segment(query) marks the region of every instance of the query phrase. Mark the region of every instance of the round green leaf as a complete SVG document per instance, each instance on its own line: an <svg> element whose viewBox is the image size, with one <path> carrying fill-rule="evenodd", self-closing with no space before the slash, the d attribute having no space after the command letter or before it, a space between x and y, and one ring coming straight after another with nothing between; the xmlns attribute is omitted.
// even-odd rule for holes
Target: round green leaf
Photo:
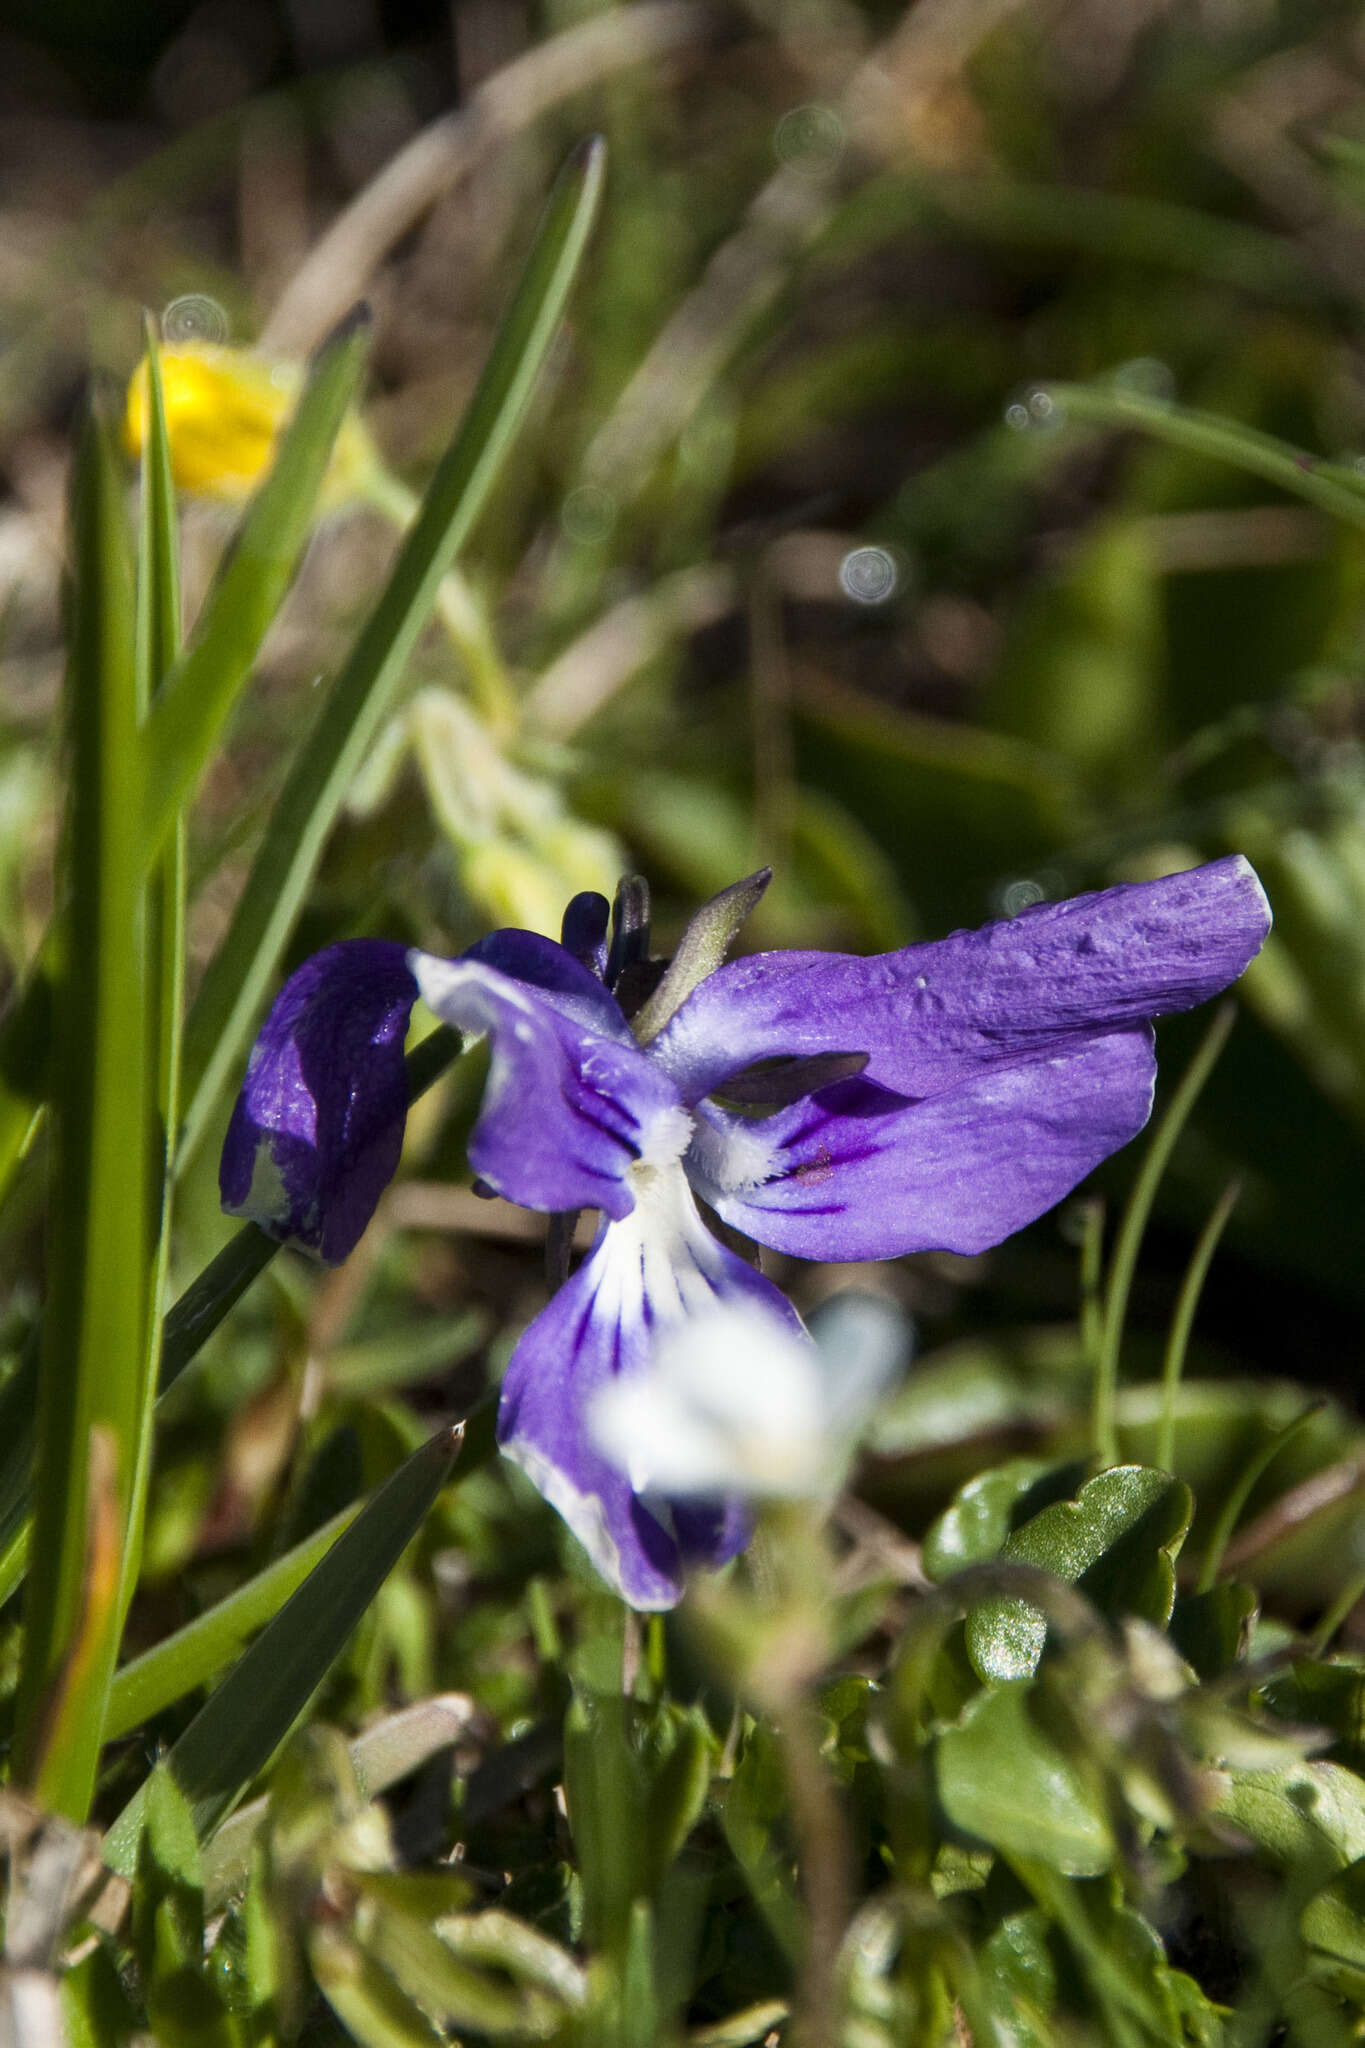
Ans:
<svg viewBox="0 0 1365 2048"><path fill-rule="evenodd" d="M1096 1875L1111 1867L1115 1848L1106 1813L1072 1764L1035 1723L1029 1709L1030 1683L1015 1683L980 1694L968 1706L958 1722L941 1733L934 1748L938 1795L945 1813L956 1828L1009 1855L1029 1858L1069 1875Z"/></svg>
<svg viewBox="0 0 1365 2048"><path fill-rule="evenodd" d="M967 1481L926 1535L922 1555L925 1572L939 1582L955 1571L997 1558L1013 1530L1051 1502L1069 1497L1090 1468L1072 1461L1060 1466L1040 1459L1014 1458Z"/></svg>
<svg viewBox="0 0 1365 2048"><path fill-rule="evenodd" d="M1164 1628L1170 1618L1174 1597L1174 1560L1190 1524L1193 1504L1188 1487L1152 1467L1127 1466L1108 1469L1089 1481L1074 1499L1046 1506L1008 1537L999 1554L1004 1561L1032 1565L1065 1582L1076 1584L1106 1616L1132 1615ZM984 1680L1006 1681L1031 1675L1042 1653L1048 1627L1042 1615L1025 1601L1003 1599L981 1603L967 1618L966 1643L973 1666Z"/></svg>

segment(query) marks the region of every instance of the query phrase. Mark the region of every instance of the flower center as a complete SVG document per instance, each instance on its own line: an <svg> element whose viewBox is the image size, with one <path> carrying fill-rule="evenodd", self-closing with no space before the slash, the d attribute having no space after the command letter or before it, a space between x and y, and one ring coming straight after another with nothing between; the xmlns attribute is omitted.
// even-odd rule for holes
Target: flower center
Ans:
<svg viewBox="0 0 1365 2048"><path fill-rule="evenodd" d="M643 1143L639 1156L626 1171L626 1179L638 1202L648 1200L650 1191L660 1175L681 1159L692 1140L694 1126L692 1116L678 1104L661 1109L650 1121L643 1133Z"/></svg>

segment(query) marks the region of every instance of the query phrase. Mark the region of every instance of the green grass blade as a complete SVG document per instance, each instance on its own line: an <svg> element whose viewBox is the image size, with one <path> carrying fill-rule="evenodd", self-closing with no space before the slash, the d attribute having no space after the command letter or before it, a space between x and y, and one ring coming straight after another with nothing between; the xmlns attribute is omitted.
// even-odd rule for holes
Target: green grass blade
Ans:
<svg viewBox="0 0 1365 2048"><path fill-rule="evenodd" d="M159 1371L160 1391L164 1393L202 1348L249 1287L282 1248L279 1242L250 1222L240 1227L173 1305L165 1319Z"/></svg>
<svg viewBox="0 0 1365 2048"><path fill-rule="evenodd" d="M601 196L605 147L596 141L575 153L552 194L525 268L463 422L431 482L420 512L400 551L392 575L288 777L228 932L209 967L186 1025L181 1160L188 1156L203 1133L217 1095L237 1062L298 913L306 888L350 782L372 739L449 565L469 535L512 446L583 256Z"/></svg>
<svg viewBox="0 0 1365 2048"><path fill-rule="evenodd" d="M158 347L152 322L145 322L148 371L148 422L141 474L141 509L138 542L135 643L140 717L144 718L180 653L182 632L178 525Z"/></svg>
<svg viewBox="0 0 1365 2048"><path fill-rule="evenodd" d="M266 477L251 504L206 601L192 639L170 675L145 729L148 757L144 834L149 856L164 843L213 750L288 587L313 522L317 499L337 435L357 392L369 347L365 325L352 323L323 349Z"/></svg>
<svg viewBox="0 0 1365 2048"><path fill-rule="evenodd" d="M117 1673L111 1689L104 1733L106 1742L123 1735L224 1670L297 1589L361 1509L359 1502L347 1507L241 1587Z"/></svg>
<svg viewBox="0 0 1365 2048"><path fill-rule="evenodd" d="M184 1292L164 1318L159 1355L158 1398L170 1388L282 1246L252 1224L243 1225ZM28 1553L34 1423L41 1331L35 1331L14 1374L0 1391L0 1606L14 1592L25 1576ZM415 1100L435 1082L462 1050L461 1034L443 1025L430 1034L406 1056L409 1101ZM491 1407L487 1416L477 1409L471 1417L463 1456L466 1469L492 1455ZM446 1330L445 1348L448 1356L458 1351L461 1341L459 1323Z"/></svg>
<svg viewBox="0 0 1365 2048"><path fill-rule="evenodd" d="M1180 1133L1225 1044L1237 1016L1234 1002L1219 1004L1199 1046L1153 1132L1117 1233L1104 1304L1100 1352L1094 1391L1094 1442L1106 1466L1117 1460L1116 1411L1119 1355L1124 1321L1139 1249L1159 1184Z"/></svg>
<svg viewBox="0 0 1365 2048"><path fill-rule="evenodd" d="M1307 1405L1300 1414L1274 1433L1247 1462L1221 1508L1202 1563L1196 1586L1197 1593L1207 1593L1215 1584L1226 1550L1252 1492L1276 1458L1323 1410L1326 1401L1318 1400Z"/></svg>
<svg viewBox="0 0 1365 2048"><path fill-rule="evenodd" d="M176 661L146 735L150 759L147 781L145 832L149 854L175 832L177 819L248 676L297 565L310 529L315 503L337 433L359 385L367 350L365 333L349 327L323 351L268 476L250 507L202 610L192 644ZM54 930L49 936L17 1002L0 1028L0 1198L25 1152L49 1088L53 959L60 941ZM162 599L138 618L140 694L157 663L153 633L164 651L169 643L171 583L161 576ZM168 469L159 483L155 512L157 557L166 568L173 511ZM159 479L165 457L163 449L148 465Z"/></svg>
<svg viewBox="0 0 1365 2048"><path fill-rule="evenodd" d="M1163 1359L1161 1420L1157 1442L1156 1464L1165 1471L1173 1468L1177 1394L1194 1319L1211 1262L1241 1192L1241 1180L1233 1180L1216 1203L1196 1243L1177 1298Z"/></svg>
<svg viewBox="0 0 1365 2048"><path fill-rule="evenodd" d="M147 1414L145 1316L149 1253L147 1081L150 1072L144 943L144 871L138 825L142 814L133 595L120 463L106 425L91 411L73 473L67 702L71 782L65 844L67 949L55 993L57 1127L49 1236L45 1354L38 1406L30 1594L16 1708L16 1773L44 1805L80 1823L88 1810L119 1630L118 1582Z"/></svg>
<svg viewBox="0 0 1365 2048"><path fill-rule="evenodd" d="M450 1469L463 1435L459 1428L443 1430L412 1454L376 1493L259 1636L170 1751L166 1763L191 1806L199 1839L206 1839L273 1754L341 1652L368 1605L410 1541L417 1534ZM110 1866L131 1876L135 1869L145 1787L135 1795L107 1835L103 1853Z"/></svg>
<svg viewBox="0 0 1365 2048"><path fill-rule="evenodd" d="M149 1097L152 1109L149 1170L155 1231L148 1281L147 1362L143 1380L144 1415L139 1432L139 1461L134 1476L129 1536L121 1555L120 1612L126 1614L140 1564L142 1519L150 1470L153 1406L155 1402L169 1264L172 1189L171 1146L178 1123L178 1082L185 939L186 853L184 819L178 817L145 882ZM136 595L136 658L139 713L143 721L159 698L181 650L182 612L178 522L157 335L150 317L145 321L148 374L148 421L143 455Z"/></svg>
<svg viewBox="0 0 1365 2048"><path fill-rule="evenodd" d="M54 1023L53 990L62 943L55 923L47 932L22 987L0 1027L0 1200L4 1197L32 1139L49 1090Z"/></svg>
<svg viewBox="0 0 1365 2048"><path fill-rule="evenodd" d="M1277 486L1348 525L1365 529L1365 479L1347 466L1334 463L1232 420L1110 385L1049 383L1043 386L1055 409L1053 417L1063 423L1083 423L1137 429L1186 452L1229 464Z"/></svg>

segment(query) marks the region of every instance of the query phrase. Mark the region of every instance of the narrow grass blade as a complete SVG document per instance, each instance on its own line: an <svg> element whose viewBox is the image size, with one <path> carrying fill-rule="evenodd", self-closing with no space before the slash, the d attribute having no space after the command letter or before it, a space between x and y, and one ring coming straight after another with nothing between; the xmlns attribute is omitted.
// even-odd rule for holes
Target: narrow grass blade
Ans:
<svg viewBox="0 0 1365 2048"><path fill-rule="evenodd" d="M189 1365L243 1294L283 1247L251 1223L239 1229L165 1315L159 1357L158 1400ZM27 1570L34 1431L41 1333L38 1329L30 1341L18 1368L0 1392L0 1606L17 1589ZM442 1025L408 1054L406 1064L410 1101L415 1101L442 1074L463 1048L460 1033ZM463 1456L466 1470L492 1455L492 1405L485 1414L477 1409L472 1416ZM458 1324L446 1331L446 1356L455 1355L464 1339Z"/></svg>
<svg viewBox="0 0 1365 2048"><path fill-rule="evenodd" d="M462 425L437 470L392 575L288 777L227 934L209 967L186 1025L181 1160L187 1157L201 1136L217 1096L241 1051L292 928L318 857L352 778L371 742L450 562L468 537L512 446L577 273L599 203L604 175L604 146L596 141L574 155L551 197L526 266Z"/></svg>
<svg viewBox="0 0 1365 2048"><path fill-rule="evenodd" d="M1045 388L1058 421L1133 428L1189 453L1220 461L1258 477L1311 504L1347 525L1365 529L1365 479L1345 465L1331 462L1223 416L1183 407L1113 385L1050 383Z"/></svg>
<svg viewBox="0 0 1365 2048"><path fill-rule="evenodd" d="M170 1146L178 1123L177 1103L185 938L186 851L184 819L178 816L163 848L158 852L145 881L146 987L151 1205L155 1223L147 1291L147 1361L142 1383L144 1407L129 1518L129 1539L122 1550L119 1613L126 1613L140 1567L142 1518L150 1472L152 1426L169 1267L172 1186ZM136 595L136 682L139 716L143 721L158 700L181 649L182 611L178 524L159 350L151 317L144 322L148 376L148 416L142 464Z"/></svg>
<svg viewBox="0 0 1365 2048"><path fill-rule="evenodd" d="M143 845L150 856L164 843L213 750L284 596L311 528L319 492L337 434L357 392L369 345L365 324L352 322L322 350L267 476L253 500L206 601L192 639L170 675L146 727L148 763Z"/></svg>
<svg viewBox="0 0 1365 2048"><path fill-rule="evenodd" d="M180 1296L165 1318L159 1376L160 1391L164 1393L201 1349L249 1287L282 1248L280 1242L269 1237L253 1223L243 1225Z"/></svg>
<svg viewBox="0 0 1365 2048"><path fill-rule="evenodd" d="M144 325L148 368L148 419L141 474L141 509L138 542L135 637L139 715L144 719L180 652L182 633L178 526L159 352L154 328L149 318Z"/></svg>
<svg viewBox="0 0 1365 2048"><path fill-rule="evenodd" d="M70 793L65 846L68 948L55 992L57 1128L48 1251L48 1304L38 1412L30 1594L16 1708L16 1773L44 1805L80 1823L88 1810L119 1629L118 1568L112 1588L87 1575L87 1550L108 1509L125 1541L147 1416L145 1315L149 1257L147 1088L150 1069L145 961L144 872L138 826L142 811L133 599L121 469L110 432L92 408L75 465L71 514L72 573L66 694L70 753ZM110 1498L97 1501L91 1487L93 1448L98 1442Z"/></svg>
<svg viewBox="0 0 1365 2048"><path fill-rule="evenodd" d="M1365 1573L1357 1573L1346 1584L1327 1608L1309 1638L1311 1653L1316 1656L1324 1656L1336 1634L1365 1595Z"/></svg>
<svg viewBox="0 0 1365 2048"><path fill-rule="evenodd" d="M365 333L352 323L322 352L269 475L252 504L205 603L191 646L176 661L146 735L149 757L144 828L147 853L155 853L176 827L176 821L248 676L302 553L334 440L358 387L367 351ZM0 1198L26 1150L49 1088L52 971L61 940L54 930L0 1031ZM154 512L159 546L165 550L170 489L166 471ZM166 599L154 607L162 649L166 648L171 605ZM164 452L149 459L149 472L158 473L164 461ZM153 664L150 645L140 672L150 675ZM138 630L152 632L151 610Z"/></svg>
<svg viewBox="0 0 1365 2048"><path fill-rule="evenodd" d="M1325 1402L1320 1400L1310 1404L1296 1417L1276 1432L1247 1463L1224 1501L1205 1553L1196 1587L1198 1593L1208 1592L1216 1581L1224 1554L1254 1488L1277 1457L1323 1409Z"/></svg>
<svg viewBox="0 0 1365 2048"><path fill-rule="evenodd" d="M41 1325L31 1331L15 1368L0 1392L0 1606L14 1588L6 1582L5 1568L12 1539L27 1519L30 1501L42 1340Z"/></svg>
<svg viewBox="0 0 1365 2048"><path fill-rule="evenodd" d="M1093 1427L1096 1449L1107 1466L1117 1460L1116 1408L1120 1344L1130 1291L1140 1247L1158 1187L1178 1137L1223 1048L1237 1015L1235 1003L1220 1003L1192 1060L1153 1132L1117 1233L1105 1297L1099 1361L1095 1378Z"/></svg>
<svg viewBox="0 0 1365 2048"><path fill-rule="evenodd" d="M357 1779L368 1797L375 1798L443 1750L449 1750L468 1730L477 1710L466 1694L439 1694L403 1709L361 1732L348 1744ZM239 1808L223 1823L206 1849L203 1860L205 1904L210 1912L218 1909L247 1882L252 1846L266 1817L268 1801L263 1797Z"/></svg>
<svg viewBox="0 0 1365 2048"><path fill-rule="evenodd" d="M0 1200L4 1196L32 1140L49 1091L54 1026L53 991L63 942L56 923L49 929L19 993L0 1026Z"/></svg>
<svg viewBox="0 0 1365 2048"><path fill-rule="evenodd" d="M167 1706L206 1683L230 1664L300 1585L360 1511L359 1501L344 1509L230 1595L118 1672L111 1688L103 1739L107 1742L127 1733Z"/></svg>
<svg viewBox="0 0 1365 2048"><path fill-rule="evenodd" d="M268 1761L332 1666L382 1583L419 1530L448 1473L461 1443L462 1426L441 1431L409 1457L376 1493L263 1631L170 1751L166 1762L191 1807L200 1840L205 1840ZM105 1861L128 1876L134 1872L146 1789L141 1787L105 1838Z"/></svg>
<svg viewBox="0 0 1365 2048"><path fill-rule="evenodd" d="M1161 1419L1157 1442L1156 1463L1161 1469L1171 1471L1174 1457L1176 1399L1195 1314L1212 1259L1241 1192L1241 1181L1232 1181L1216 1203L1198 1239L1177 1298L1163 1361Z"/></svg>

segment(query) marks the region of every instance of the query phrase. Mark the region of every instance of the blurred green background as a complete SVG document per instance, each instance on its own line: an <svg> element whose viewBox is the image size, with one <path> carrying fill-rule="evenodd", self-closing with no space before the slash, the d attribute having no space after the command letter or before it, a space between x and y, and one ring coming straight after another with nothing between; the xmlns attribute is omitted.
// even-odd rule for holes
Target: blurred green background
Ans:
<svg viewBox="0 0 1365 2048"><path fill-rule="evenodd" d="M1237 436L1253 428L1335 464L1346 489L1365 460L1365 36L1359 7L1306 0L751 0L751 4L325 0L9 4L0 31L0 943L11 978L31 955L50 903L64 471L74 407L90 371L123 379L139 356L141 307L162 310L167 338L222 338L301 358L358 297L377 322L369 422L393 469L417 486L452 429L556 163L592 128L611 143L606 217L534 423L466 562L524 700L509 758L652 877L665 946L690 902L765 859L780 873L750 940L874 949L1239 848L1258 864L1277 912L1276 938L1242 988L1244 1013L1166 1179L1133 1310L1136 1331L1162 1326L1196 1229L1231 1176L1244 1188L1199 1321L1198 1364L1354 1390L1359 1356L1365 1144L1365 550L1361 525L1247 471ZM450 734L403 725L331 845L296 952L356 929L467 944L525 852L495 843L476 881L447 828L461 772ZM383 522L360 512L325 524L195 823L192 952L202 963L221 930L314 688L352 632L393 544ZM930 1341L1069 1319L1076 1305L1076 1235L1064 1213L981 1261L910 1260L892 1279ZM536 1251L475 1218L469 1201L443 1215L417 1264L428 1305L516 1313L535 1286ZM182 1210L186 1277L219 1241L209 1144ZM215 507L187 508L188 588L199 592L229 528ZM1159 438L1171 406L1219 415L1232 461ZM1052 385L1079 383L1149 415L1155 435L1069 411ZM21 1310L37 1197L12 1202L4 1267ZM419 705L458 681L447 646L425 641L409 682ZM424 1137L429 1180L458 1163L459 1102ZM1194 1046L1197 1019L1161 1031L1168 1077ZM1134 1167L1122 1157L1100 1179L1120 1196ZM800 1298L825 1282L787 1273Z"/></svg>

